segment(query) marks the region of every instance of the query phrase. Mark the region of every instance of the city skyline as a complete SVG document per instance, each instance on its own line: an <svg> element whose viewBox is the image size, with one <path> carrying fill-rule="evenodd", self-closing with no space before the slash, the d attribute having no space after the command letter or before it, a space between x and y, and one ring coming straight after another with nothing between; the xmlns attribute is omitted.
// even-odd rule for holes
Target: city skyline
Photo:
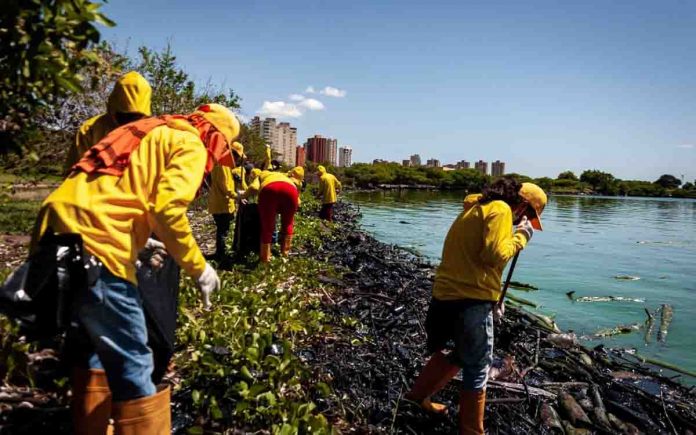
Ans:
<svg viewBox="0 0 696 435"><path fill-rule="evenodd" d="M292 123L301 133L324 132L353 146L353 161L370 161L378 158L398 161L427 147L428 157L445 162L459 161L460 156L505 157L514 171L535 177L554 176L565 170L599 169L623 179L654 180L666 172L690 180L696 178L696 74L696 3L672 0L623 2L586 1L577 3L544 1L491 3L390 1L350 3L305 1L277 5L263 1L234 4L214 0L205 7L216 10L215 14L194 14L190 2L153 0L141 14L131 14L141 4L126 0L106 3L103 11L118 24L113 28L103 28L103 38L135 52L141 44L156 50L170 43L178 61L199 84L211 83L233 89L242 99L241 113L246 119L278 113L277 120ZM173 31L170 23L187 22Z"/></svg>

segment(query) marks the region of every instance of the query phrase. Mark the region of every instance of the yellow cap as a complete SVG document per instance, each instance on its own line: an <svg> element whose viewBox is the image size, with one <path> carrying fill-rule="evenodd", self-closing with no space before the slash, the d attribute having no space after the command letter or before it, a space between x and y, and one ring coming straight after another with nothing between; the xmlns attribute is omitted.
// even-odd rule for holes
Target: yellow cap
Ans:
<svg viewBox="0 0 696 435"><path fill-rule="evenodd" d="M240 124L233 112L226 107L219 104L211 103L200 106L194 113L201 116L211 123L225 138L228 144L232 144L233 142L238 136L240 132Z"/></svg>
<svg viewBox="0 0 696 435"><path fill-rule="evenodd" d="M519 192L519 196L523 198L533 209L537 215L530 219L530 222L536 230L543 230L540 218L547 203L547 196L543 190L535 184L526 182L524 182Z"/></svg>
<svg viewBox="0 0 696 435"><path fill-rule="evenodd" d="M230 147L232 151L233 151L241 157L246 158L246 156L244 153L244 146L240 142L234 141Z"/></svg>
<svg viewBox="0 0 696 435"><path fill-rule="evenodd" d="M296 166L286 174L290 177L295 178L301 181L304 179L304 168L300 166Z"/></svg>
<svg viewBox="0 0 696 435"><path fill-rule="evenodd" d="M260 169L256 168L255 168L250 171L251 176L251 179L254 179L260 175L262 171Z"/></svg>

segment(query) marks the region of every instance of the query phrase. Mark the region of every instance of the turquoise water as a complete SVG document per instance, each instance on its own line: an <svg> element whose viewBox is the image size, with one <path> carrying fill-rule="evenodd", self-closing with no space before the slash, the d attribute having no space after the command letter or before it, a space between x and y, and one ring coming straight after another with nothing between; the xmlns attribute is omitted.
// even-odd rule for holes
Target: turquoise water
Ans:
<svg viewBox="0 0 696 435"><path fill-rule="evenodd" d="M535 233L531 242L520 256L513 279L537 286L541 290L534 292L515 291L514 294L539 304L539 312L554 316L560 328L573 330L579 335L591 335L600 329L625 324L643 323L646 318L645 309L656 310L662 303L674 306L674 316L665 343L657 342L654 332L647 344L643 330L602 340L591 340L590 345L605 343L610 346L634 348L641 354L661 359L696 371L696 200L552 196L543 216L544 231ZM352 193L348 198L361 207L364 227L382 241L415 249L435 262L439 261L443 242L450 225L461 210L463 195L458 193L407 191L403 192L384 192ZM577 296L621 296L631 298L643 298L645 302L573 302L565 294L574 290ZM637 276L639 280L616 280L617 275ZM659 329L659 316L655 330Z"/></svg>

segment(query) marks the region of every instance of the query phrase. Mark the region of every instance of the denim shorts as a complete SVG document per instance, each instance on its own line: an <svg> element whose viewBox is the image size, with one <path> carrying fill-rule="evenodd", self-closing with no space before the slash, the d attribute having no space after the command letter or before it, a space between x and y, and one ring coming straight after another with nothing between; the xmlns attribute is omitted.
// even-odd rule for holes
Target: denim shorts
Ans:
<svg viewBox="0 0 696 435"><path fill-rule="evenodd" d="M461 300L443 301L433 298L430 303L425 326L427 334L427 347L430 354L440 351L449 350L448 358L451 363L462 368L462 387L466 390L480 390L486 387L489 371L493 356L494 331L492 310L494 302L475 300Z"/></svg>

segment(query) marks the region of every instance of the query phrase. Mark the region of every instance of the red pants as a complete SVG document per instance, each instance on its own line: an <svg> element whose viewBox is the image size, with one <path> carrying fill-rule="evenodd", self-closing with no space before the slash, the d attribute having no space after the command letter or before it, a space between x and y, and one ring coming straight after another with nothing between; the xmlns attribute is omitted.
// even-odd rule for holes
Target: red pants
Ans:
<svg viewBox="0 0 696 435"><path fill-rule="evenodd" d="M265 186L261 191L259 195L258 205L261 225L261 243L271 243L275 226L275 221L277 213L281 215L281 235L293 235L294 215L298 207L298 192L296 187L286 182L278 181Z"/></svg>

